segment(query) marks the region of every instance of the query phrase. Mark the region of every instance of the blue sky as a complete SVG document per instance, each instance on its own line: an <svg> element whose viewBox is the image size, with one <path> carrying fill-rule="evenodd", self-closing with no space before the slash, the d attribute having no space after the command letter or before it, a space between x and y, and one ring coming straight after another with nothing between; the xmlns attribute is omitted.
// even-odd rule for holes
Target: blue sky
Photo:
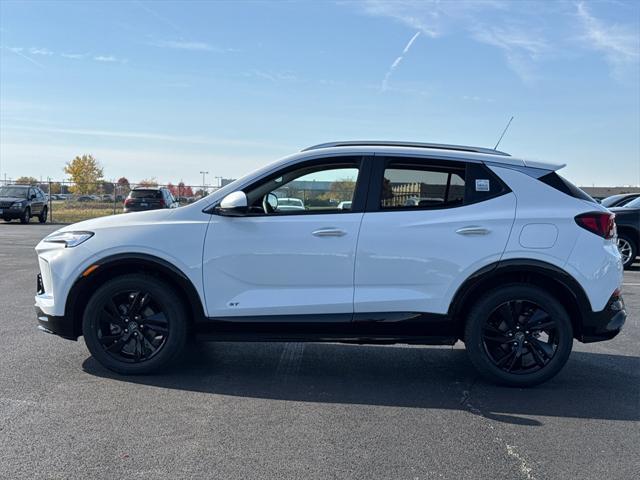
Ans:
<svg viewBox="0 0 640 480"><path fill-rule="evenodd" d="M61 2L0 1L0 175L63 178L63 164L77 154L92 153L104 165L106 178L128 177L132 181L155 176L160 181L201 183L200 170L209 170L208 184L214 176L235 177L310 144L339 139L392 139L493 146L511 114L516 118L499 148L529 158L568 163L563 175L582 185L640 185L640 3L620 1L584 2L435 1L289 2Z"/></svg>

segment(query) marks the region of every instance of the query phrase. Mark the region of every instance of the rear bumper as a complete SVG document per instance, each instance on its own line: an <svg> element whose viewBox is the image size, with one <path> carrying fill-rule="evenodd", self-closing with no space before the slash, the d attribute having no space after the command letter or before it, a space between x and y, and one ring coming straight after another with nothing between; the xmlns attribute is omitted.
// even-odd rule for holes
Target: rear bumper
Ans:
<svg viewBox="0 0 640 480"><path fill-rule="evenodd" d="M71 322L63 316L56 316L45 314L37 305L35 308L38 325L38 329L47 333L53 334L69 340L77 340L78 337L75 332L72 322Z"/></svg>
<svg viewBox="0 0 640 480"><path fill-rule="evenodd" d="M584 316L581 335L579 340L585 343L589 343L608 340L614 338L621 330L627 318L627 314L624 302L621 296L613 295L609 301L605 309L599 312L591 312Z"/></svg>

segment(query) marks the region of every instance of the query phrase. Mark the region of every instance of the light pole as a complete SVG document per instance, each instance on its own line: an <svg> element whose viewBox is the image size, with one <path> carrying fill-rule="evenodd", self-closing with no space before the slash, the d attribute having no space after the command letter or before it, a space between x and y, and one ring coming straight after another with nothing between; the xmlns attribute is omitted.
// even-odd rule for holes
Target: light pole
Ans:
<svg viewBox="0 0 640 480"><path fill-rule="evenodd" d="M218 188L221 188L222 187L221 183L222 185L222 178L224 177L220 176L215 176L217 177L213 177L217 180L218 180Z"/></svg>
<svg viewBox="0 0 640 480"><path fill-rule="evenodd" d="M207 171L200 171L200 174L202 174L202 186L204 190L205 184L205 175L210 173Z"/></svg>

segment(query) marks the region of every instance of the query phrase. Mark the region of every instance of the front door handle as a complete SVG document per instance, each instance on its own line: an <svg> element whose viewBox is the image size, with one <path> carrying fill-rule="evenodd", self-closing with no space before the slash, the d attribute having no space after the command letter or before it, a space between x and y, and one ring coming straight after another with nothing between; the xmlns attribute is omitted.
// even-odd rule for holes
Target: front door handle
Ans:
<svg viewBox="0 0 640 480"><path fill-rule="evenodd" d="M457 234L470 236L477 235L486 235L490 233L490 230L486 228L478 226L467 226L469 227L464 227L457 230L456 231Z"/></svg>
<svg viewBox="0 0 640 480"><path fill-rule="evenodd" d="M312 235L319 237L340 237L346 235L346 231L334 228L321 228L323 229L319 229L312 232Z"/></svg>

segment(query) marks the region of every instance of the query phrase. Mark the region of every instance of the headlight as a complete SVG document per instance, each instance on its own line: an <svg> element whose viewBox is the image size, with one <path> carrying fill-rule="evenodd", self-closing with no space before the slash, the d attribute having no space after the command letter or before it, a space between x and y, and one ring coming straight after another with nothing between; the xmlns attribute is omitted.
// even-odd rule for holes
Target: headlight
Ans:
<svg viewBox="0 0 640 480"><path fill-rule="evenodd" d="M10 208L19 209L24 207L25 206L25 202L17 202L13 204L12 204Z"/></svg>
<svg viewBox="0 0 640 480"><path fill-rule="evenodd" d="M50 235L43 240L44 242L55 243L61 243L65 245L65 247L74 247L84 242L93 236L95 234L92 232L80 231L78 232L64 232L54 233Z"/></svg>

